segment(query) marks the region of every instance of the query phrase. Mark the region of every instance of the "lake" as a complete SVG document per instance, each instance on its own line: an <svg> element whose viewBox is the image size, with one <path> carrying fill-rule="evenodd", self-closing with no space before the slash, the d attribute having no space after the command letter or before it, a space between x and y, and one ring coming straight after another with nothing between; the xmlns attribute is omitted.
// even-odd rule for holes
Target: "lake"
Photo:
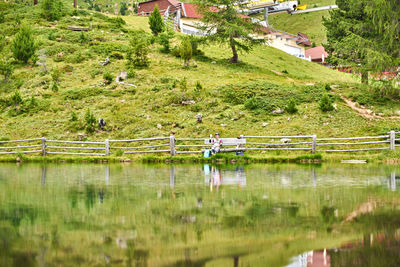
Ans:
<svg viewBox="0 0 400 267"><path fill-rule="evenodd" d="M0 266L288 266L292 267L319 266L400 266L400 166L360 164L333 164L311 165L277 164L226 165L110 164L0 164Z"/></svg>

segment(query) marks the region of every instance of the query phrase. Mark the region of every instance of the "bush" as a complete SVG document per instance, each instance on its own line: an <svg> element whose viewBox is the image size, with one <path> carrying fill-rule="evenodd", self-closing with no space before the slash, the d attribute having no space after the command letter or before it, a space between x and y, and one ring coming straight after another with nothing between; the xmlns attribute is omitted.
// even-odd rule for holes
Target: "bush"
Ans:
<svg viewBox="0 0 400 267"><path fill-rule="evenodd" d="M120 8L120 14L123 16L125 16L127 11L128 11L128 8L126 3L124 2L122 2Z"/></svg>
<svg viewBox="0 0 400 267"><path fill-rule="evenodd" d="M192 48L191 43L189 38L185 38L181 43L180 48L180 54L184 61L184 66L187 67L189 66L189 63L192 57Z"/></svg>
<svg viewBox="0 0 400 267"><path fill-rule="evenodd" d="M124 59L124 57L122 53L114 51L114 52L111 53L110 57L115 59L120 60Z"/></svg>
<svg viewBox="0 0 400 267"><path fill-rule="evenodd" d="M86 131L89 133L93 133L95 131L96 127L97 120L96 119L92 112L88 109L85 115Z"/></svg>
<svg viewBox="0 0 400 267"><path fill-rule="evenodd" d="M90 41L90 39L84 32L81 32L80 36L79 34L79 42L82 44L86 43Z"/></svg>
<svg viewBox="0 0 400 267"><path fill-rule="evenodd" d="M295 102L294 98L291 98L289 101L288 105L286 107L286 111L290 114L292 114L297 113L298 109L296 106L296 102Z"/></svg>
<svg viewBox="0 0 400 267"><path fill-rule="evenodd" d="M178 46L174 46L174 47L171 52L173 56L178 57L179 59L180 55L180 50Z"/></svg>
<svg viewBox="0 0 400 267"><path fill-rule="evenodd" d="M331 98L330 97L328 94L324 94L321 99L319 103L319 107L321 111L325 112L334 110L334 109Z"/></svg>
<svg viewBox="0 0 400 267"><path fill-rule="evenodd" d="M331 86L329 84L325 84L324 87L327 92L331 91Z"/></svg>
<svg viewBox="0 0 400 267"><path fill-rule="evenodd" d="M174 35L174 33L170 31L166 32L168 33L161 33L158 40L159 44L163 46L162 47L161 52L165 53L169 53L170 51L170 39L172 39Z"/></svg>
<svg viewBox="0 0 400 267"><path fill-rule="evenodd" d="M44 18L49 21L53 21L58 20L63 16L65 15L65 12L63 4L61 0L43 0L41 4L41 13Z"/></svg>
<svg viewBox="0 0 400 267"><path fill-rule="evenodd" d="M0 75L1 73L4 77L4 83L7 83L9 78L10 78L14 71L14 68L12 64L13 59L8 59L4 58L0 60Z"/></svg>
<svg viewBox="0 0 400 267"><path fill-rule="evenodd" d="M105 84L107 84L108 85L112 83L114 79L114 76L111 74L107 72L108 73L105 73L104 72L103 77Z"/></svg>
<svg viewBox="0 0 400 267"><path fill-rule="evenodd" d="M0 12L0 23L4 23L5 22L5 18L4 13Z"/></svg>
<svg viewBox="0 0 400 267"><path fill-rule="evenodd" d="M31 28L26 24L23 24L13 40L11 49L13 53L15 59L19 60L25 63L27 63L29 60L34 58L35 53L37 49L37 46L35 42Z"/></svg>
<svg viewBox="0 0 400 267"><path fill-rule="evenodd" d="M164 22L161 15L158 5L155 5L155 7L149 18L149 25L152 32L155 36L164 31Z"/></svg>
<svg viewBox="0 0 400 267"><path fill-rule="evenodd" d="M137 67L146 67L148 66L150 62L148 57L149 49L149 39L145 32L143 31L138 31L133 34L133 35L130 41L130 44L131 48L128 52L127 57L129 61L129 63Z"/></svg>

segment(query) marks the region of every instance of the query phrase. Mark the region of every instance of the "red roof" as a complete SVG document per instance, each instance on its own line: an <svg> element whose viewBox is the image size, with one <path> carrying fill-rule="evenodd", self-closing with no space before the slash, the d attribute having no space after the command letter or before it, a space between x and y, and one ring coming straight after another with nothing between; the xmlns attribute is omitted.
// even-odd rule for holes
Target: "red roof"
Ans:
<svg viewBox="0 0 400 267"><path fill-rule="evenodd" d="M191 18L201 18L204 16L198 12L198 7L196 4L186 3L182 3L182 9L181 7L182 13L182 17ZM213 6L212 5L209 9L213 12L218 12L218 8ZM250 18L247 16L242 14L238 14L239 17L242 18Z"/></svg>
<svg viewBox="0 0 400 267"><path fill-rule="evenodd" d="M319 47L312 48L305 51L305 57L307 58L311 57L311 60L317 60L322 59L322 55L324 55L325 60L328 56L329 55L325 50L323 46L317 46Z"/></svg>
<svg viewBox="0 0 400 267"><path fill-rule="evenodd" d="M165 12L169 6L171 6L176 7L180 5L180 2L176 0L152 0L148 1L139 3L138 10L138 15L149 15L145 13L151 13L154 9L156 4L159 8L161 12L161 13Z"/></svg>
<svg viewBox="0 0 400 267"><path fill-rule="evenodd" d="M298 35L299 39L297 40L297 44L302 44L306 46L310 46L312 45L307 35L303 33L299 32Z"/></svg>

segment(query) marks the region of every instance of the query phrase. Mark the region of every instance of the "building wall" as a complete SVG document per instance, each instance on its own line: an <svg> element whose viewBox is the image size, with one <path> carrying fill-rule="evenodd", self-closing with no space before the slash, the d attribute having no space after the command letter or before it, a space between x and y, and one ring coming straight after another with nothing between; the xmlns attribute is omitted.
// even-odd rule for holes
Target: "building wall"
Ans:
<svg viewBox="0 0 400 267"><path fill-rule="evenodd" d="M296 40L288 40L287 41L285 37L276 37L276 35L272 34L268 35L268 45L283 51L294 56L298 57L305 58L305 46L301 45L297 45Z"/></svg>

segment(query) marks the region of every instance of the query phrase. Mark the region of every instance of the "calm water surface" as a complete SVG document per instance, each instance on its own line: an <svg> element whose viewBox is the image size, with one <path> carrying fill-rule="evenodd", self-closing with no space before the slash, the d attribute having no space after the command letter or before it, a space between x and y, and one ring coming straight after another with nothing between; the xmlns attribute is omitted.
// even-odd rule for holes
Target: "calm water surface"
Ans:
<svg viewBox="0 0 400 267"><path fill-rule="evenodd" d="M160 165L126 164L96 165L92 164L0 164L0 266L292 266L400 266L400 167L380 165L259 165Z"/></svg>

